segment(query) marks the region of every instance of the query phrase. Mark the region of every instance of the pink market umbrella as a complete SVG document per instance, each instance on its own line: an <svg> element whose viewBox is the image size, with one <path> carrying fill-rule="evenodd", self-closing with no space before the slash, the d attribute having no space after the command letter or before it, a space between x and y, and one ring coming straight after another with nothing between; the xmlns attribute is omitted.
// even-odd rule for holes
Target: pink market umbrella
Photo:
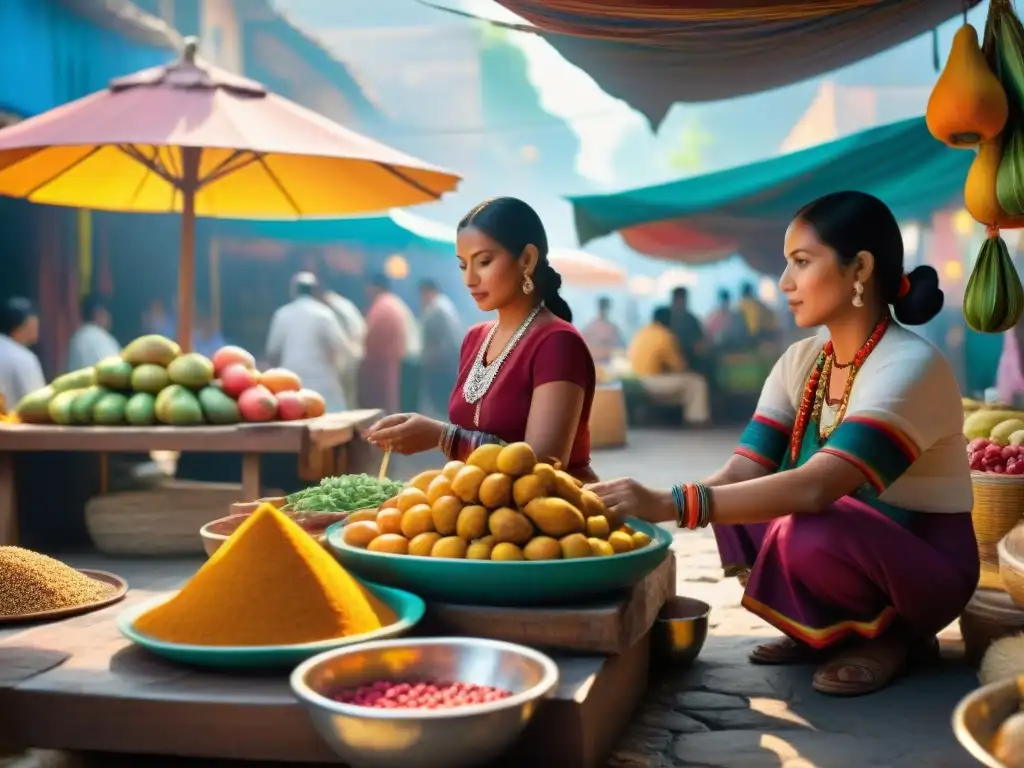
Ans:
<svg viewBox="0 0 1024 768"><path fill-rule="evenodd" d="M459 177L361 135L273 93L260 84L209 65L197 56L197 42L190 38L179 61L114 80L108 88L0 131L0 194L38 203L122 212L181 212L178 341L189 350L192 338L195 217L266 218L366 214L438 199L458 185Z"/></svg>

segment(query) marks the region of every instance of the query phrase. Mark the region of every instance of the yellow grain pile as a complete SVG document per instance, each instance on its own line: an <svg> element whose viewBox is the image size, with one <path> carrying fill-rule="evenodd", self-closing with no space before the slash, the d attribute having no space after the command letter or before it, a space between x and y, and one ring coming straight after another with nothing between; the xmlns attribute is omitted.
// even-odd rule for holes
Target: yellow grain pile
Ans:
<svg viewBox="0 0 1024 768"><path fill-rule="evenodd" d="M73 607L97 601L109 595L113 587L95 581L59 561L44 555L17 547L4 546L0 548L0 616L15 616L30 613Z"/></svg>
<svg viewBox="0 0 1024 768"><path fill-rule="evenodd" d="M308 533L270 504L263 504L249 517L176 596L138 617L133 624L136 631L165 642L209 646L256 646L297 644L362 634L395 622L395 615L360 584Z"/></svg>

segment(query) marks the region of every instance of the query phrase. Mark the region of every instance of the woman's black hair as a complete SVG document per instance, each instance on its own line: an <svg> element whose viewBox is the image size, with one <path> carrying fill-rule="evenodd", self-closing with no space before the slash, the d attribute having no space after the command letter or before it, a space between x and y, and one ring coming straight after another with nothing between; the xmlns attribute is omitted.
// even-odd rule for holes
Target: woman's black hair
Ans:
<svg viewBox="0 0 1024 768"><path fill-rule="evenodd" d="M538 251L538 259L532 278L540 297L552 314L567 322L572 322L572 311L560 293L562 277L550 264L548 257L548 243L545 229L539 216L531 206L519 199L510 197L500 197L488 200L475 207L460 220L457 229L461 231L470 226L481 231L518 259L528 245L534 245Z"/></svg>
<svg viewBox="0 0 1024 768"><path fill-rule="evenodd" d="M842 191L823 196L801 209L795 216L813 227L820 241L835 251L841 264L846 268L854 263L859 252L866 251L873 255L875 280L882 302L892 306L896 320L905 325L922 325L935 317L943 308L944 294L940 288L937 272L931 266L918 266L908 274L909 290L903 297L898 296L904 271L904 256L903 237L896 219L884 202L869 194L857 191Z"/></svg>
<svg viewBox="0 0 1024 768"><path fill-rule="evenodd" d="M0 307L0 334L9 336L26 322L35 312L32 302L26 298L15 296L6 299Z"/></svg>

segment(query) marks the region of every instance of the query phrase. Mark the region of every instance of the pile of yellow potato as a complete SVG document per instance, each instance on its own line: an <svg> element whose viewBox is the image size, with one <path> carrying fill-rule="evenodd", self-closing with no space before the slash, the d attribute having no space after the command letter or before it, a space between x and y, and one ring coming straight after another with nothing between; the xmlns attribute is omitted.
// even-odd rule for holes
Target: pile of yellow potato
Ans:
<svg viewBox="0 0 1024 768"><path fill-rule="evenodd" d="M451 461L442 469L425 472L412 479L407 487L373 514L359 514L344 527L344 540L349 545L381 553L430 557L502 561L529 560L533 561L615 555L649 545L651 537L627 526L611 531L604 503L572 476L549 463L538 462L532 448L524 442L505 446L485 445L475 450L465 462Z"/></svg>

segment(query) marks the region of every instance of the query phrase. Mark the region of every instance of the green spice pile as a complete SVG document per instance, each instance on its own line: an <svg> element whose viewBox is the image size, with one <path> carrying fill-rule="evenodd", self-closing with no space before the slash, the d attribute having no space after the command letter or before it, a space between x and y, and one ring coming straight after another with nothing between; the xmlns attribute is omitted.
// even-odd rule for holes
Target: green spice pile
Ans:
<svg viewBox="0 0 1024 768"><path fill-rule="evenodd" d="M313 486L288 496L284 511L307 512L326 512L330 513L347 512L376 507L396 495L405 487L403 483L388 480L380 481L376 478L365 474L323 478L318 486Z"/></svg>
<svg viewBox="0 0 1024 768"><path fill-rule="evenodd" d="M112 586L97 582L55 559L19 547L3 546L0 550L0 617L11 616L73 607L97 601L107 597L113 590Z"/></svg>

